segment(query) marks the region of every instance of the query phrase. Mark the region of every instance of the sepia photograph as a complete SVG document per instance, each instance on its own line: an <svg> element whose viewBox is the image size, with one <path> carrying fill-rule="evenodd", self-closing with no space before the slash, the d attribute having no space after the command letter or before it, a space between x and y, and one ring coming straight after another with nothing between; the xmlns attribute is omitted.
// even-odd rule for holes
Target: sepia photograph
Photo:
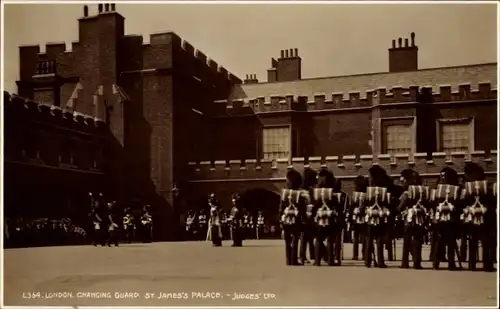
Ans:
<svg viewBox="0 0 500 309"><path fill-rule="evenodd" d="M473 2L277 1L117 1L113 3L98 1L2 2L1 161L1 308L30 307L277 307L498 307L498 93L498 4L494 1Z"/></svg>

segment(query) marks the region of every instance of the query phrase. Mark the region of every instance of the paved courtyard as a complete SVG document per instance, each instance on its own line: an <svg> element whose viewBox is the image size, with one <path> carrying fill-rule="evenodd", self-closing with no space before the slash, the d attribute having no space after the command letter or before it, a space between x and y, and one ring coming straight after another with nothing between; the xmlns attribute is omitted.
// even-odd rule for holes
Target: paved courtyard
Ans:
<svg viewBox="0 0 500 309"><path fill-rule="evenodd" d="M5 305L65 306L159 306L220 305L239 306L386 306L496 306L497 273L461 271L403 270L397 268L400 262L388 262L389 269L364 268L361 261L351 261L352 245L346 245L344 267L286 267L284 260L284 250L282 242L277 240L252 240L246 242L242 248L231 248L226 241L223 248L214 248L207 242L160 243L123 245L117 248L96 248L92 246L53 247L5 250L4 261L4 299ZM400 245L397 256L401 257Z"/></svg>

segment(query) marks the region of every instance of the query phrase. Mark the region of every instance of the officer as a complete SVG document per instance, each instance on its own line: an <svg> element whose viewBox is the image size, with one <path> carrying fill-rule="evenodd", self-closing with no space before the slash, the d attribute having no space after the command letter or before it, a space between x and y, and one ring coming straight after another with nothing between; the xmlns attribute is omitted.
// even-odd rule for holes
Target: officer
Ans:
<svg viewBox="0 0 500 309"><path fill-rule="evenodd" d="M243 234L244 225L243 224L243 214L240 195L237 193L232 194L232 202L233 206L229 217L229 221L231 225L231 235L233 242L232 247L241 247L243 242L244 235Z"/></svg>
<svg viewBox="0 0 500 309"><path fill-rule="evenodd" d="M210 193L208 200L208 204L210 208L210 213L209 226L212 243L214 247L218 247L222 246L222 237L221 214L221 209L220 204L216 197L215 193Z"/></svg>

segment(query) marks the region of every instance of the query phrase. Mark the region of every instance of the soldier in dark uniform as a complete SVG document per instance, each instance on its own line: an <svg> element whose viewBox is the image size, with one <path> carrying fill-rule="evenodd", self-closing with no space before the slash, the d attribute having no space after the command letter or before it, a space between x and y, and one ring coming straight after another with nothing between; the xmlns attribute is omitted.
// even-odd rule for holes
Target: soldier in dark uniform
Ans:
<svg viewBox="0 0 500 309"><path fill-rule="evenodd" d="M310 259L315 259L314 240L315 236L316 228L314 221L314 215L313 211L314 206L310 198L312 195L312 191L317 181L317 173L313 170L307 167L304 172L304 178L302 188L306 197L309 196L309 201L306 206L305 212L305 216L302 221L302 229L300 237L300 246L299 251L300 263L306 264L305 263L309 264L310 262L306 255L306 251L309 251L309 255Z"/></svg>
<svg viewBox="0 0 500 309"><path fill-rule="evenodd" d="M485 175L484 171L478 164L469 162L465 165L464 170L466 179L464 192L463 196L465 207L461 216L462 223L469 235L469 270L476 270L477 257L478 251L478 243L481 241L483 252L483 269L486 271L494 271L494 261L493 247L492 243L497 240L492 238L490 234L491 226L495 222L494 218L495 214L494 209L494 197L489 187L489 183L485 180Z"/></svg>
<svg viewBox="0 0 500 309"><path fill-rule="evenodd" d="M106 218L105 211L102 199L102 194L100 194L94 198L93 194L89 193L90 200L91 206L91 211L89 215L92 221L94 230L93 241L93 245L95 246L99 245L104 246L106 241L106 228L107 228L105 220Z"/></svg>
<svg viewBox="0 0 500 309"><path fill-rule="evenodd" d="M257 221L256 226L256 239L261 239L263 236L265 224L265 218L263 212L264 211L259 210L258 213Z"/></svg>
<svg viewBox="0 0 500 309"><path fill-rule="evenodd" d="M231 235L233 242L232 247L241 247L243 242L244 235L243 234L243 214L240 195L238 193L234 193L232 196L233 209L232 207L229 220L231 227Z"/></svg>
<svg viewBox="0 0 500 309"><path fill-rule="evenodd" d="M195 233L196 216L195 212L193 210L189 210L188 213L186 220L186 235L187 240L194 240Z"/></svg>
<svg viewBox="0 0 500 309"><path fill-rule="evenodd" d="M351 202L349 210L349 218L353 232L353 260L358 260L359 256L359 244L363 245L362 246L362 258L364 261L365 243L364 239L367 231L366 230L365 214L363 213L366 194L366 190L368 186L368 182L366 178L360 175L355 180L355 186L354 191L352 195Z"/></svg>
<svg viewBox="0 0 500 309"><path fill-rule="evenodd" d="M147 205L143 207L143 213L141 217L141 221L143 233L143 241L146 242L152 242L153 236L153 218L150 212L150 207L151 206Z"/></svg>
<svg viewBox="0 0 500 309"><path fill-rule="evenodd" d="M206 238L208 234L208 219L204 208L203 208L201 209L200 209L198 217L198 230L199 236L198 234L199 240L206 240Z"/></svg>
<svg viewBox="0 0 500 309"><path fill-rule="evenodd" d="M112 202L107 203L108 209L108 215L107 217L109 221L108 226L108 235L107 244L110 248L113 243L117 248L118 244L118 228L119 226L117 222L119 222L117 217L117 213L116 201L112 201Z"/></svg>
<svg viewBox="0 0 500 309"><path fill-rule="evenodd" d="M384 261L384 249L386 234L386 230L388 227L388 218L390 214L389 206L391 199L389 189L392 185L392 181L387 174L385 170L378 166L374 166L369 170L370 178L370 185L367 189L366 201L364 211L366 214L367 233L365 239L366 243L365 250L365 266L370 268L374 252L374 239L376 243L377 260L375 261L379 268L385 268L387 267Z"/></svg>
<svg viewBox="0 0 500 309"><path fill-rule="evenodd" d="M281 201L279 211L281 215L281 221L283 233L283 237L285 241L286 265L301 265L298 261L298 242L300 237L302 225L301 220L305 215L305 211L306 203L302 196L302 190L300 189L302 181L300 173L292 169L286 174L287 182L287 189L282 189Z"/></svg>
<svg viewBox="0 0 500 309"><path fill-rule="evenodd" d="M348 197L346 193L342 191L342 187L340 179L336 179L334 185L334 195L334 203L336 210L337 215L334 219L337 221L334 225L335 233L334 231L335 239L334 245L335 251L335 265L340 266L342 262L343 251L343 235L345 230L347 226L346 221L346 216L348 200Z"/></svg>
<svg viewBox="0 0 500 309"><path fill-rule="evenodd" d="M422 185L420 177L418 173L410 169L405 169L401 174L401 182L405 191L400 197L400 203L397 209L398 212L403 214L402 216L404 224L403 249L401 268L409 268L409 256L411 251L413 258L413 267L416 269L422 269L421 260L422 262L422 250L423 242L426 231L430 192L430 188Z"/></svg>
<svg viewBox="0 0 500 309"><path fill-rule="evenodd" d="M440 177L440 182L435 190L432 191L431 198L434 220L436 228L436 236L433 261L433 269L439 269L439 265L446 249L447 249L448 269L453 270L457 269L455 262L455 254L457 250L456 243L457 225L461 211L462 213L460 201L461 189L458 185L458 175L456 171L447 167L441 170Z"/></svg>
<svg viewBox="0 0 500 309"><path fill-rule="evenodd" d="M251 237L251 217L247 209L245 207L242 212L243 212L243 230L242 228L243 234L242 232L243 238L244 240L252 238Z"/></svg>
<svg viewBox="0 0 500 309"><path fill-rule="evenodd" d="M123 219L123 227L126 235L126 239L129 244L131 243L134 237L135 228L134 218L130 207L125 208L125 215Z"/></svg>
<svg viewBox="0 0 500 309"><path fill-rule="evenodd" d="M215 193L211 193L209 196L208 202L210 209L210 215L209 224L210 232L212 243L214 247L218 247L222 246L222 239L221 214L221 209L220 204L216 197Z"/></svg>
<svg viewBox="0 0 500 309"><path fill-rule="evenodd" d="M330 267L335 265L335 257L334 250L336 229L335 224L337 223L336 218L338 214L334 200L334 194L333 190L335 179L332 173L326 169L322 169L318 174L318 188L313 189L313 199L315 203L314 213L316 226L315 239L315 261L314 265L319 266L321 265L321 260L325 258L327 263ZM326 248L323 242L326 240L327 243Z"/></svg>

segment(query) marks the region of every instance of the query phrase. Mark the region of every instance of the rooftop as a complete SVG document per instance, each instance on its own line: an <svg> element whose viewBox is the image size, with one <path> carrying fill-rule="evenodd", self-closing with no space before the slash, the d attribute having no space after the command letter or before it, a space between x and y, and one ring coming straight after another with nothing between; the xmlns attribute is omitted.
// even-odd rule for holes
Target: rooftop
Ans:
<svg viewBox="0 0 500 309"><path fill-rule="evenodd" d="M259 97L264 97L268 98L275 95L286 96L284 95L305 96L311 97L317 94L343 93L346 99L349 92L359 91L363 97L366 92L381 87L386 87L390 89L394 86L401 86L406 88L412 85L421 86L431 86L435 89L442 85L451 85L453 90L457 89L459 84L469 83L472 85L476 85L480 82L490 81L492 88L497 88L497 63L486 63L481 64L436 68L424 69L416 71L391 73L387 72L340 76L313 78L284 82L280 82L236 85L230 99L253 99Z"/></svg>

